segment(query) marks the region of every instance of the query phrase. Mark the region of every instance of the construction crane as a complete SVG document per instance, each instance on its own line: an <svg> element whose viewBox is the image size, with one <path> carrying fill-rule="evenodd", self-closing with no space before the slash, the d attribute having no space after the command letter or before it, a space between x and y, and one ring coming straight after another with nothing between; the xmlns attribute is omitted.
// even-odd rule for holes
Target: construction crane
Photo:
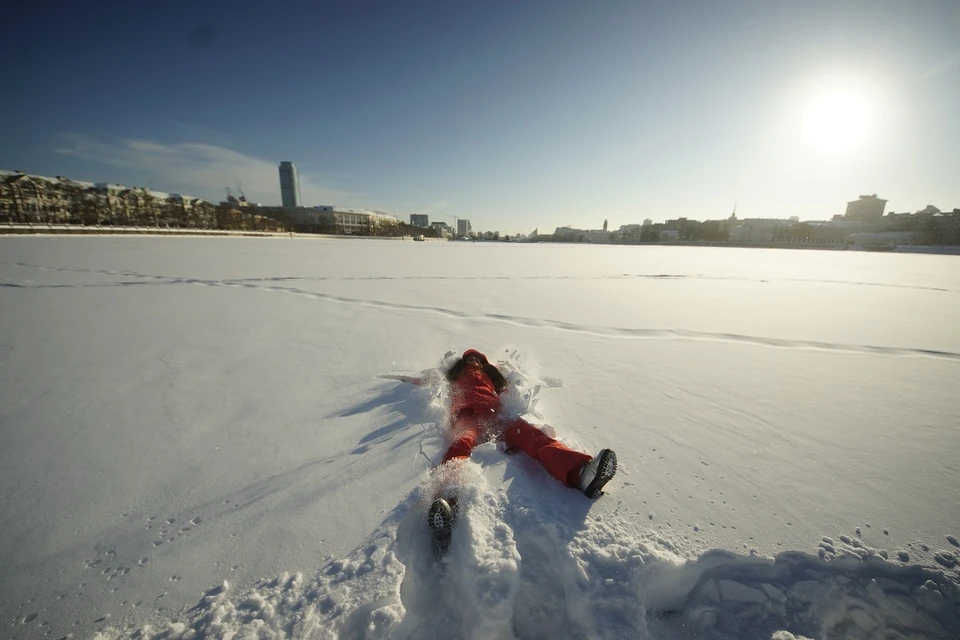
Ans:
<svg viewBox="0 0 960 640"><path fill-rule="evenodd" d="M227 202L236 202L242 206L246 205L247 200L243 191L241 182L237 181L233 190L231 188L228 183L225 188L227 195ZM235 191L240 194L238 198L233 195Z"/></svg>
<svg viewBox="0 0 960 640"><path fill-rule="evenodd" d="M453 236L455 239L458 235L458 216L454 215L447 214L446 217L454 218Z"/></svg>

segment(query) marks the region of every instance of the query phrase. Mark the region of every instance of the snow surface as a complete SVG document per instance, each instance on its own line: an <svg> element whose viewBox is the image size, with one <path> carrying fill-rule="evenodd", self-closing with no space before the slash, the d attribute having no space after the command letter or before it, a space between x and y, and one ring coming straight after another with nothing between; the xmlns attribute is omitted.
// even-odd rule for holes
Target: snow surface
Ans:
<svg viewBox="0 0 960 640"><path fill-rule="evenodd" d="M950 256L712 248L412 243L379 240L0 236L0 611L7 637L324 638L955 638L960 637L960 398L960 265ZM590 454L607 445L617 449L621 471L596 502L554 482L534 461L484 445L442 486L459 485L464 507L447 559L437 564L429 548L423 504L440 485L429 471L446 446L444 386L414 387L375 377L436 369L470 346L500 362L512 383L505 405Z"/></svg>

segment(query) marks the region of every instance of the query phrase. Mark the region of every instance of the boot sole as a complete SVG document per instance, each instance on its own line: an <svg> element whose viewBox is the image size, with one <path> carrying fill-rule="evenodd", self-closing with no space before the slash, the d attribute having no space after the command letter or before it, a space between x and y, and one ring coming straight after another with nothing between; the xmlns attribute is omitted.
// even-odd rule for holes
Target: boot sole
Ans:
<svg viewBox="0 0 960 640"><path fill-rule="evenodd" d="M428 524L434 535L445 533L449 533L452 528L453 520L452 510L444 500L435 500L431 506L428 513Z"/></svg>
<svg viewBox="0 0 960 640"><path fill-rule="evenodd" d="M587 497L595 499L603 495L603 487L615 476L617 469L617 460L615 452L611 450L605 450L601 455L601 457L596 476L588 486L584 492Z"/></svg>
<svg viewBox="0 0 960 640"><path fill-rule="evenodd" d="M450 505L445 501L441 499L434 501L429 510L427 517L428 525L431 531L432 544L437 555L441 556L445 555L450 545L452 538L452 534L453 514Z"/></svg>

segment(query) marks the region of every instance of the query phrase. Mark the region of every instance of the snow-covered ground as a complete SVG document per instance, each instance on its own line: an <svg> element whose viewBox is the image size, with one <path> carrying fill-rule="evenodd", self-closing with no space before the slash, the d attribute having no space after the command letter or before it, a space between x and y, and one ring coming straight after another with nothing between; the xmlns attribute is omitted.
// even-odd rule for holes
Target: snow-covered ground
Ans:
<svg viewBox="0 0 960 640"><path fill-rule="evenodd" d="M8 637L586 638L960 638L960 263L951 256L707 248L523 245L263 238L0 237L0 616ZM500 362L513 382L506 406L589 453L610 445L620 454L620 473L597 502L559 485L531 460L483 444L458 473L465 507L445 563L433 561L421 505L433 488L429 470L444 450L444 387L414 387L376 378L380 373L417 374L472 346Z"/></svg>

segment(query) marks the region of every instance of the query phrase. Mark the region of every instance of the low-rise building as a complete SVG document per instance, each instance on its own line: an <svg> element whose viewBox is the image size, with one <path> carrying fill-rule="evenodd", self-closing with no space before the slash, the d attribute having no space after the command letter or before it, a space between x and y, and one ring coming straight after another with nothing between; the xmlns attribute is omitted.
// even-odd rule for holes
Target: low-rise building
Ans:
<svg viewBox="0 0 960 640"><path fill-rule="evenodd" d="M447 224L443 222L436 221L431 223L430 224L430 228L434 229L437 234L437 237L444 238L449 238L453 235L453 231L451 227Z"/></svg>
<svg viewBox="0 0 960 640"><path fill-rule="evenodd" d="M568 242L597 243L604 243L609 241L610 235L609 231L599 230L589 230L567 227L557 227L554 233L554 239L559 241Z"/></svg>
<svg viewBox="0 0 960 640"><path fill-rule="evenodd" d="M0 171L0 220L19 223L142 226L175 226L202 227L215 226L214 206L201 199L177 194L172 195L141 188L130 188L115 184L74 181L58 176L54 178L27 174L23 172Z"/></svg>
<svg viewBox="0 0 960 640"><path fill-rule="evenodd" d="M293 222L301 224L316 224L328 227L330 233L341 235L390 235L399 228L400 221L395 217L382 212L347 208L330 205L323 205L314 207L300 207L287 213Z"/></svg>
<svg viewBox="0 0 960 640"><path fill-rule="evenodd" d="M789 221L780 219L746 218L735 221L730 229L730 240L739 243L767 243L772 242L779 229L789 225Z"/></svg>

